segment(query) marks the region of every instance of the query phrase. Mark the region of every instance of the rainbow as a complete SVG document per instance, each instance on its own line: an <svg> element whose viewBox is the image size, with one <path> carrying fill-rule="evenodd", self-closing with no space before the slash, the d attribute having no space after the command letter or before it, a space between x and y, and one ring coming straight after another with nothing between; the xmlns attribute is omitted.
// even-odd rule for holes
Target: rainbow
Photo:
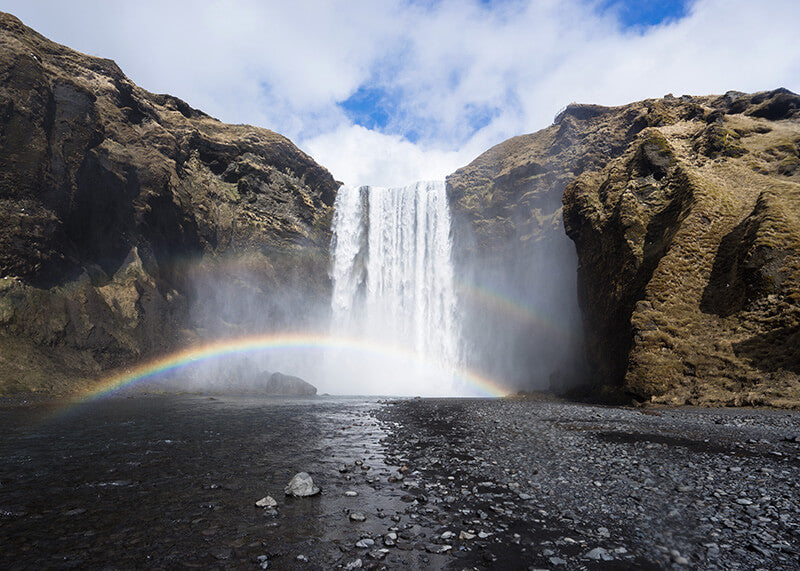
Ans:
<svg viewBox="0 0 800 571"><path fill-rule="evenodd" d="M468 298L474 302L484 306L497 313L501 313L510 318L522 322L532 323L563 341L571 337L570 332L558 323L553 321L523 302L502 294L495 290L463 282L456 282L456 292L462 297Z"/></svg>
<svg viewBox="0 0 800 571"><path fill-rule="evenodd" d="M423 359L416 353L403 349L362 339L314 334L285 333L280 334L251 336L217 341L190 347L152 360L116 373L99 380L94 386L77 399L77 402L85 402L101 398L121 389L158 375L169 373L188 366L222 357L274 350L319 348L363 352L401 359L412 364L417 364L446 373L442 368L435 363ZM462 381L480 396L499 397L508 394L508 390L497 382L489 378L465 369L461 369L454 372L456 379Z"/></svg>

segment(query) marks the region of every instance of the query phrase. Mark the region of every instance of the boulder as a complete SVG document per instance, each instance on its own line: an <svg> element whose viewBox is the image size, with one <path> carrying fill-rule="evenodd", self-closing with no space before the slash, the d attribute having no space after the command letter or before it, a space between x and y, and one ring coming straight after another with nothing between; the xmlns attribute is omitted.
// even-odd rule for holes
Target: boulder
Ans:
<svg viewBox="0 0 800 571"><path fill-rule="evenodd" d="M317 388L299 377L284 374L279 372L275 372L270 375L264 386L265 393L269 395L284 396L315 396L317 392Z"/></svg>

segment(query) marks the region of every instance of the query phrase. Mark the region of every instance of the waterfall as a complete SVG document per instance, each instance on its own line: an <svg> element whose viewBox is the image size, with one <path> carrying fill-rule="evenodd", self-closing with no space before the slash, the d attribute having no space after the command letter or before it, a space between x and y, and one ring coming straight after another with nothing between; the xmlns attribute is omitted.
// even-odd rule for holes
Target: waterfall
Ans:
<svg viewBox="0 0 800 571"><path fill-rule="evenodd" d="M361 339L366 345L383 347L381 355L369 352L349 358L339 353L329 360L330 366L341 371L344 363L347 388L357 383L359 392L375 394L453 394L459 391L453 376L459 361L459 331L455 307L454 272L451 257L450 219L444 181L417 183L406 187L394 188L344 186L339 189L335 205L332 246L333 260L331 274L333 282L331 335Z"/></svg>

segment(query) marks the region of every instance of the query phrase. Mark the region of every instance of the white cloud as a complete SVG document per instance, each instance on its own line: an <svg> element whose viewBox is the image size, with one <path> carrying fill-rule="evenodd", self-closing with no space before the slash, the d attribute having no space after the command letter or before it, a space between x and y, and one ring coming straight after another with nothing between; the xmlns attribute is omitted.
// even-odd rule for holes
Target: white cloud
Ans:
<svg viewBox="0 0 800 571"><path fill-rule="evenodd" d="M305 147L311 156L327 167L337 179L352 184L366 183L379 186L403 186L419 180L440 180L470 160L472 155L461 151L451 151L433 148L426 148L412 143L398 135L387 135L356 125L348 125L305 141Z"/></svg>
<svg viewBox="0 0 800 571"><path fill-rule="evenodd" d="M139 2L8 0L2 6L48 37L82 51L113 58L134 81L150 91L169 92L225 121L254 123L286 134L337 176L348 183L404 184L410 180L443 176L505 138L545 127L560 108L572 101L615 104L665 95L720 93L732 89L752 92L782 86L800 92L800 4L795 0L696 0L687 17L669 24L642 30L622 30L612 15L598 16L594 0L510 0L486 6L474 1L445 0L434 3L359 0L286 2L234 1ZM397 105L383 133L354 125L338 105L361 87L386 89ZM412 131L417 135L414 144L401 136Z"/></svg>

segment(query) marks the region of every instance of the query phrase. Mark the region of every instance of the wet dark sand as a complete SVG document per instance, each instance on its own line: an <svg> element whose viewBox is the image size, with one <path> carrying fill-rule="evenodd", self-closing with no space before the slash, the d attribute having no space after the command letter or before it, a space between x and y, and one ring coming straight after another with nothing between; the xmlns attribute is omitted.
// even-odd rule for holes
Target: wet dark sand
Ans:
<svg viewBox="0 0 800 571"><path fill-rule="evenodd" d="M746 410L665 410L649 415L637 410L561 403L499 400L405 400L386 405L371 399L285 399L183 395L114 397L53 416L59 403L0 401L0 542L4 568L229 568L324 569L360 565L366 568L432 568L556 569L700 567L719 568L797 567L800 487L800 414ZM307 470L324 491L313 498L286 498L282 489L294 473ZM277 516L253 504L268 493L278 501ZM349 511L363 512L365 522L350 522ZM354 546L364 537L375 541L367 548Z"/></svg>

